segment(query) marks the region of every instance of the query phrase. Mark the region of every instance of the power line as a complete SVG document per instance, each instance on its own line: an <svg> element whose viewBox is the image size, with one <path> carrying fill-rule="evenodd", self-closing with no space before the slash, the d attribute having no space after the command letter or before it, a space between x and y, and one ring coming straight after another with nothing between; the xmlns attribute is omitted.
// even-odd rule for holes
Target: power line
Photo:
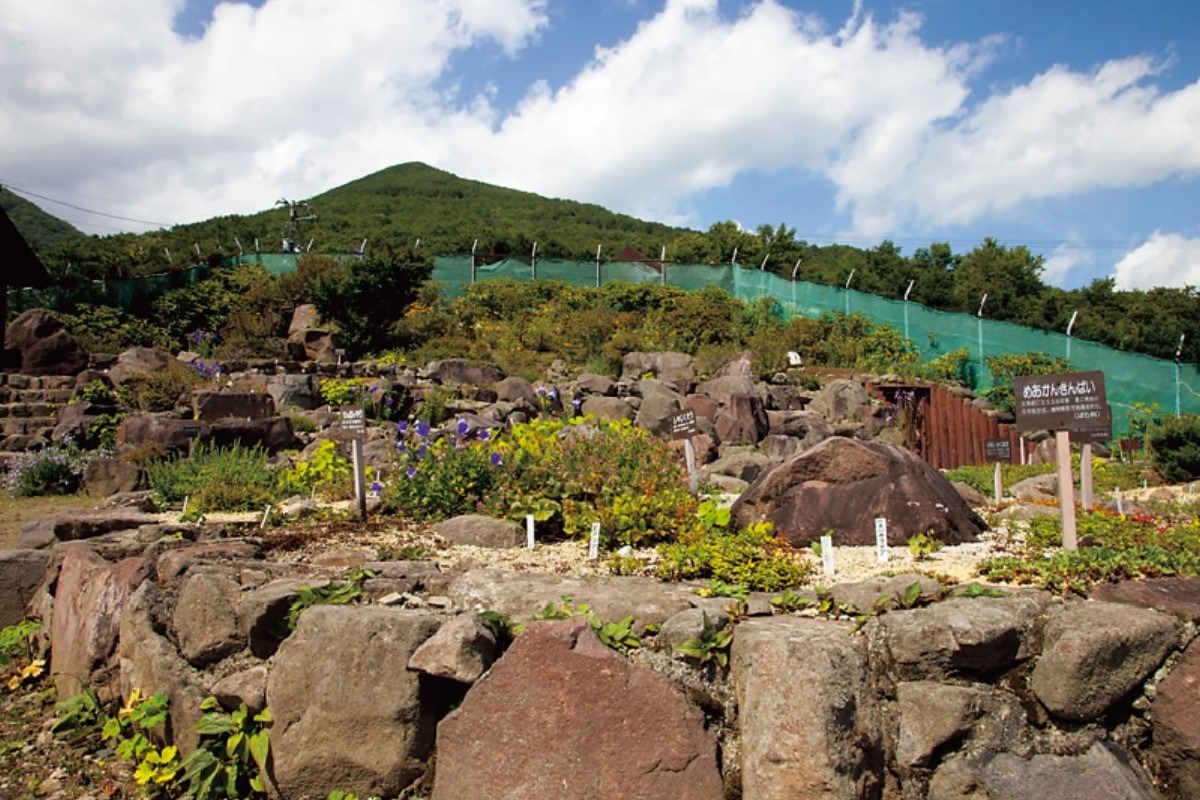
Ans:
<svg viewBox="0 0 1200 800"><path fill-rule="evenodd" d="M46 196L25 188L4 183L0 188L4 188L19 194L36 198L87 213L113 219L141 224L151 225L160 228L168 228L173 227L175 223L164 223L128 217L90 209L71 203Z"/></svg>

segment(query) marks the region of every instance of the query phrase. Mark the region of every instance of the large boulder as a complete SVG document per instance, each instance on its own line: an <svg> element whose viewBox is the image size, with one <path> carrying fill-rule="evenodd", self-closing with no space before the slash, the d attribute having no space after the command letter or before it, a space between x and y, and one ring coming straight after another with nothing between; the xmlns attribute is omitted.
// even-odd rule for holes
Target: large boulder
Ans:
<svg viewBox="0 0 1200 800"><path fill-rule="evenodd" d="M1075 722L1096 719L1141 684L1165 659L1177 640L1177 620L1169 614L1120 604L1088 601L1068 604L1055 612L1047 623L1044 647L1030 678L1030 686L1037 698L1055 716Z"/></svg>
<svg viewBox="0 0 1200 800"><path fill-rule="evenodd" d="M622 364L621 380L633 382L648 376L673 385L678 391L686 393L695 374L692 356L675 352L630 352L623 357Z"/></svg>
<svg viewBox="0 0 1200 800"><path fill-rule="evenodd" d="M28 549L12 549L0 551L0 628L16 624L26 618L30 603L45 578L50 559L48 550Z"/></svg>
<svg viewBox="0 0 1200 800"><path fill-rule="evenodd" d="M47 548L59 542L68 542L95 538L112 532L136 529L144 525L152 525L159 521L156 516L125 508L114 508L99 510L89 510L85 509L66 511L32 520L22 527L17 543L17 548L38 549Z"/></svg>
<svg viewBox="0 0 1200 800"><path fill-rule="evenodd" d="M513 522L483 515L471 514L454 517L437 523L433 527L434 532L453 544L468 545L490 548L509 548L525 546L527 538L526 533L521 526Z"/></svg>
<svg viewBox="0 0 1200 800"><path fill-rule="evenodd" d="M643 577L571 577L543 574L526 574L490 569L470 570L456 578L449 587L448 594L458 608L479 612L496 611L508 616L516 622L526 622L548 605L558 605L566 595L576 602L586 604L603 621L619 620L632 614L636 627L641 628L648 624L661 624L670 616L691 606L695 595L687 588Z"/></svg>
<svg viewBox="0 0 1200 800"><path fill-rule="evenodd" d="M88 364L88 355L72 337L61 322L45 309L32 309L22 313L8 325L5 335L5 341L8 348L20 351L21 362L19 372L25 375L74 375L84 370Z"/></svg>
<svg viewBox="0 0 1200 800"><path fill-rule="evenodd" d="M888 544L902 547L913 534L930 532L946 545L974 541L987 525L962 499L943 475L905 449L885 444L833 437L759 476L736 501L731 512L739 526L767 520L794 545L805 545L832 529L835 545L869 545L875 542L875 519L882 517L888 521Z"/></svg>
<svg viewBox="0 0 1200 800"><path fill-rule="evenodd" d="M795 798L828 798L832 800L879 800L883 784L883 751L879 713L868 675L865 641L849 635L849 625L789 616L762 620L754 619L740 624L734 637L730 670L738 698L738 720L742 741L742 797L746 800L791 800Z"/></svg>
<svg viewBox="0 0 1200 800"><path fill-rule="evenodd" d="M492 364L482 364L464 359L447 359L430 362L420 374L442 384L464 384L476 386L496 384L507 376L499 366Z"/></svg>
<svg viewBox="0 0 1200 800"><path fill-rule="evenodd" d="M1097 742L1081 755L1061 755L1043 754L1027 759L1008 752L984 751L976 755L955 756L938 769L929 785L928 800L1078 800L1161 800L1159 794L1128 752L1112 744Z"/></svg>
<svg viewBox="0 0 1200 800"><path fill-rule="evenodd" d="M117 646L122 614L132 594L151 572L151 563L145 558L129 558L115 564L110 563L85 546L76 545L66 548L56 585L51 626L51 667L60 699L76 694L86 686L94 688L104 697L113 698L117 673Z"/></svg>
<svg viewBox="0 0 1200 800"><path fill-rule="evenodd" d="M293 312L288 331L288 341L290 349L294 350L296 356L311 361L322 363L337 363L336 342L334 334L328 329L322 326L319 313L314 305L308 304L299 304Z"/></svg>
<svg viewBox="0 0 1200 800"><path fill-rule="evenodd" d="M495 800L500 797L527 800L562 800L566 798L640 798L644 800L721 800L724 796L715 739L705 728L704 717L667 678L655 672L639 668L600 643L585 620L533 623L438 728L437 772L431 800Z"/></svg>
<svg viewBox="0 0 1200 800"><path fill-rule="evenodd" d="M757 444L766 436L769 429L769 423L763 400L757 395L752 393L731 395L722 409L718 412L715 422L715 433L719 442L724 443Z"/></svg>
<svg viewBox="0 0 1200 800"><path fill-rule="evenodd" d="M1150 760L1160 782L1172 798L1200 798L1200 639L1190 645L1172 671L1158 686L1151 708L1151 717L1154 732Z"/></svg>
<svg viewBox="0 0 1200 800"><path fill-rule="evenodd" d="M277 414L274 398L270 394L251 392L228 392L204 390L194 392L192 396L193 416L197 420L213 421L231 417L258 420L269 418Z"/></svg>
<svg viewBox="0 0 1200 800"><path fill-rule="evenodd" d="M824 385L812 400L806 409L834 422L843 422L848 421L865 422L873 415L873 405L869 394L861 383L845 379L836 379Z"/></svg>
<svg viewBox="0 0 1200 800"><path fill-rule="evenodd" d="M296 800L325 800L332 787L359 796L398 796L423 774L434 743L435 720L429 707L422 704L419 674L406 668L416 649L438 630L437 618L422 612L377 607L315 606L303 613L293 634L283 642L274 657L267 688L267 702L274 719L271 736L275 780L281 796ZM511 737L513 730L504 730L503 735Z"/></svg>
<svg viewBox="0 0 1200 800"><path fill-rule="evenodd" d="M319 379L314 374L286 374L270 376L265 390L272 396L278 409L295 409L308 411L318 409L323 403L319 389Z"/></svg>
<svg viewBox="0 0 1200 800"><path fill-rule="evenodd" d="M135 375L148 374L163 371L171 367L177 360L167 352L147 347L133 347L119 354L116 363L109 369L109 378L115 384L120 385Z"/></svg>

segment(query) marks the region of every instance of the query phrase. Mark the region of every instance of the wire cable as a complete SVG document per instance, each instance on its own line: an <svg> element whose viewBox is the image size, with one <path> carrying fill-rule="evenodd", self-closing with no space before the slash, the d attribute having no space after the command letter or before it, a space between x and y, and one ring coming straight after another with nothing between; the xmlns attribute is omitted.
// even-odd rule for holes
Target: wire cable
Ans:
<svg viewBox="0 0 1200 800"><path fill-rule="evenodd" d="M22 196L26 195L87 213L122 221L150 225L160 228L167 228L174 227L175 223L165 223L128 217L90 209L71 203L46 196L12 184L0 184L0 188L6 189Z"/></svg>

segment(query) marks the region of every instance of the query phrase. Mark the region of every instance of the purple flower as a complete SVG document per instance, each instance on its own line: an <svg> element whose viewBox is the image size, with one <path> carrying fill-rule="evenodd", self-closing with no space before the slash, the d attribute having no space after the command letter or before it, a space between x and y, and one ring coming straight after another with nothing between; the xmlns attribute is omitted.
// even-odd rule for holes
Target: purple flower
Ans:
<svg viewBox="0 0 1200 800"><path fill-rule="evenodd" d="M417 434L423 439L428 437L431 429L430 424L423 420L417 422L415 429Z"/></svg>
<svg viewBox="0 0 1200 800"><path fill-rule="evenodd" d="M401 440L402 441L398 441L396 447L399 452L406 452L406 447L405 442Z"/></svg>
<svg viewBox="0 0 1200 800"><path fill-rule="evenodd" d="M534 390L538 396L543 396L546 394L546 390L544 386L539 386Z"/></svg>
<svg viewBox="0 0 1200 800"><path fill-rule="evenodd" d="M557 387L552 387L547 394L548 398L552 401L557 401L559 397L559 393Z"/></svg>
<svg viewBox="0 0 1200 800"><path fill-rule="evenodd" d="M368 388L368 393L371 394L375 394L378 390L379 386L373 385Z"/></svg>
<svg viewBox="0 0 1200 800"><path fill-rule="evenodd" d="M387 396L385 401L385 405L390 406L394 405L394 399L391 395Z"/></svg>
<svg viewBox="0 0 1200 800"><path fill-rule="evenodd" d="M477 433L477 438L481 441L487 441L491 438L490 433L487 429L480 429Z"/></svg>
<svg viewBox="0 0 1200 800"><path fill-rule="evenodd" d="M378 481L373 481L369 489L370 493L377 495L381 494L383 490L383 485Z"/></svg>
<svg viewBox="0 0 1200 800"><path fill-rule="evenodd" d="M502 455L498 452L493 452L490 457L490 462L493 466L497 467L503 465Z"/></svg>
<svg viewBox="0 0 1200 800"><path fill-rule="evenodd" d="M417 468L414 466L410 466L405 470L406 477L411 479L415 476L417 472Z"/></svg>
<svg viewBox="0 0 1200 800"><path fill-rule="evenodd" d="M423 458L427 451L427 445L423 442L416 451L417 458Z"/></svg>
<svg viewBox="0 0 1200 800"><path fill-rule="evenodd" d="M399 421L396 425L396 429L397 433L402 435L407 434L409 427L407 421Z"/></svg>
<svg viewBox="0 0 1200 800"><path fill-rule="evenodd" d="M457 432L460 437L466 436L469 430L469 424L465 418L459 418L457 422Z"/></svg>
<svg viewBox="0 0 1200 800"><path fill-rule="evenodd" d="M577 397L572 399L571 404L575 411L579 412L581 408L583 402L581 398Z"/></svg>

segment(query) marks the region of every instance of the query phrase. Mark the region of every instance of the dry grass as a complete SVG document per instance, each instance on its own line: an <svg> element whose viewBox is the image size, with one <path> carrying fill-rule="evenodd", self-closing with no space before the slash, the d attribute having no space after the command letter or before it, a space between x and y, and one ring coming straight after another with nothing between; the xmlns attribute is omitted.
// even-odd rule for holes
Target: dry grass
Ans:
<svg viewBox="0 0 1200 800"><path fill-rule="evenodd" d="M5 492L0 492L0 550L10 549L14 546L22 526L31 520L65 510L81 508L97 508L103 500L83 495L49 496L15 498Z"/></svg>

